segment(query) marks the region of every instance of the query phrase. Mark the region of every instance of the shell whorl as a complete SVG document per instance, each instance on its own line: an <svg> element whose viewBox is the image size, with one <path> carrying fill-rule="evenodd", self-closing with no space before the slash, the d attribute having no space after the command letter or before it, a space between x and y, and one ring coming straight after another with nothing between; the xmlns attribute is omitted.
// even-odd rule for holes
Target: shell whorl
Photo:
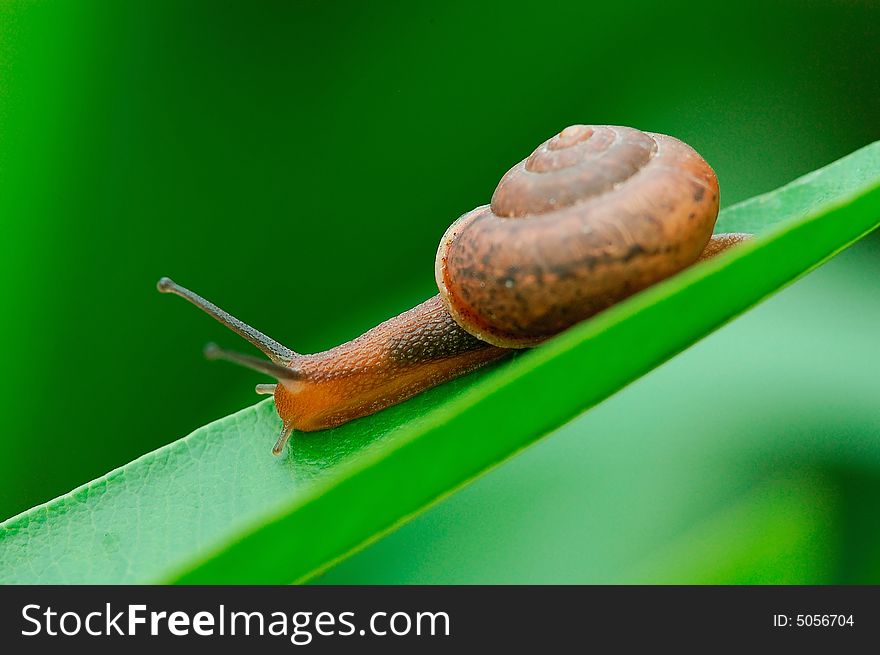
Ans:
<svg viewBox="0 0 880 655"><path fill-rule="evenodd" d="M550 139L504 175L489 204L463 215L449 228L440 243L435 268L440 295L454 319L468 332L488 343L508 348L531 346L694 263L710 239L718 210L718 184L713 170L692 148L674 138L624 127L574 125Z"/></svg>

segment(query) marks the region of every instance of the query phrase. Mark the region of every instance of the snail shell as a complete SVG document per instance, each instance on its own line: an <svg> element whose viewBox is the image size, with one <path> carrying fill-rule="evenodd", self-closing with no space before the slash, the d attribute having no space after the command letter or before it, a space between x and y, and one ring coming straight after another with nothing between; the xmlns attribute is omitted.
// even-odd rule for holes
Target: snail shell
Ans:
<svg viewBox="0 0 880 655"><path fill-rule="evenodd" d="M678 272L697 261L711 237L719 206L718 184L714 171L693 149L675 138L625 127L574 125L543 143L531 155L508 171L499 183L489 204L467 213L450 226L441 240L435 264L435 275L443 302L456 322L479 339L500 347L517 348L533 345L614 304L628 296Z"/></svg>

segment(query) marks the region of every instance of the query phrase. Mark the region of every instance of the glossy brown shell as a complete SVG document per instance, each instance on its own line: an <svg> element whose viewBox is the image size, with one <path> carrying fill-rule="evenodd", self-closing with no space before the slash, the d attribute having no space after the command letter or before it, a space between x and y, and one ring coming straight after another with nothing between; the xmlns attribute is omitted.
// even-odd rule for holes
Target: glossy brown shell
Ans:
<svg viewBox="0 0 880 655"><path fill-rule="evenodd" d="M712 169L692 148L674 138L624 127L575 125L548 140L502 178L488 206L479 207L458 219L446 232L439 247L435 271L440 294L451 315L466 330L483 341L509 348L531 346L694 263L710 240L717 215L719 199L717 179Z"/></svg>

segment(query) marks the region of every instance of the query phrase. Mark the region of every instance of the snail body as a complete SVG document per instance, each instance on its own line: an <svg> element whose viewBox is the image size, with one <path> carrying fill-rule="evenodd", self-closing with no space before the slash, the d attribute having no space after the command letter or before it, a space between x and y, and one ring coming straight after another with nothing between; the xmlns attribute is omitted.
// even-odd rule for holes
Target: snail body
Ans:
<svg viewBox="0 0 880 655"><path fill-rule="evenodd" d="M271 361L209 347L205 354L212 358L225 358L267 373L278 379L278 385L258 385L258 392L272 393L284 427L273 451L279 455L293 430L309 431L329 428L375 412L507 355L512 349L533 346L625 298L739 242L749 235L712 235L719 204L718 182L712 169L692 148L674 138L624 127L574 125L548 140L502 178L489 205L473 209L452 224L441 239L434 267L440 294L352 340L322 353L301 356L165 277L158 289L185 297L261 349Z"/></svg>

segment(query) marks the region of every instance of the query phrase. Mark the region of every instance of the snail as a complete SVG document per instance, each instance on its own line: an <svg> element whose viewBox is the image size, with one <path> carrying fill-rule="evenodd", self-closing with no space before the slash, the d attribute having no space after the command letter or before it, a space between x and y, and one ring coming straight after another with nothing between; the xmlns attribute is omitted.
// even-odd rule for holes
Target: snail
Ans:
<svg viewBox="0 0 880 655"><path fill-rule="evenodd" d="M625 127L572 125L548 140L503 176L489 203L458 218L442 237L434 265L439 294L350 341L322 353L303 355L291 350L166 277L159 280L158 289L187 299L260 349L269 360L225 350L210 343L205 352L209 359L226 359L272 376L278 384L257 384L257 393L272 394L283 426L272 453L281 454L293 430L314 431L333 427L399 403L425 390L497 360L517 349L533 346L637 292L750 237L743 234L712 235L719 205L719 189L714 171L691 147L674 138Z"/></svg>

